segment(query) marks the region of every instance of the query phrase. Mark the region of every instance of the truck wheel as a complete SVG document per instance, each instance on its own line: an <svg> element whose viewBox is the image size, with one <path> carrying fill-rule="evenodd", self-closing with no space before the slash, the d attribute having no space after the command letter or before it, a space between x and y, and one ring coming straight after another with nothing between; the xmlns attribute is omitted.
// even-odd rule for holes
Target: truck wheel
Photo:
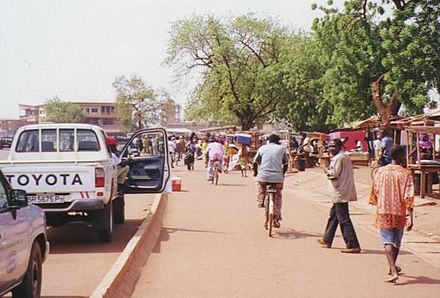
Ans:
<svg viewBox="0 0 440 298"><path fill-rule="evenodd" d="M117 224L123 224L125 221L125 202L124 197L123 195L119 195L118 198L113 201L113 215L114 223Z"/></svg>
<svg viewBox="0 0 440 298"><path fill-rule="evenodd" d="M27 298L40 297L42 280L42 255L40 247L38 243L34 241L32 248L28 265L26 272L21 283L16 287L12 291L12 297L17 298Z"/></svg>
<svg viewBox="0 0 440 298"><path fill-rule="evenodd" d="M104 208L102 211L100 220L101 220L105 228L99 228L97 231L100 242L111 242L112 238L113 230L113 214L112 201L110 201Z"/></svg>

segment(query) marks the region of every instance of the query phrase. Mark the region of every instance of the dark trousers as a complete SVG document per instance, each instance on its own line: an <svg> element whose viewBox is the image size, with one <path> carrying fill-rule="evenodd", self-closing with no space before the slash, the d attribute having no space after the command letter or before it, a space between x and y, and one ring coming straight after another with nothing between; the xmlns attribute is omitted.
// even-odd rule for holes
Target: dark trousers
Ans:
<svg viewBox="0 0 440 298"><path fill-rule="evenodd" d="M330 210L329 218L327 224L323 237L325 243L331 246L339 223L341 230L347 248L355 248L360 247L349 213L348 203L334 203Z"/></svg>

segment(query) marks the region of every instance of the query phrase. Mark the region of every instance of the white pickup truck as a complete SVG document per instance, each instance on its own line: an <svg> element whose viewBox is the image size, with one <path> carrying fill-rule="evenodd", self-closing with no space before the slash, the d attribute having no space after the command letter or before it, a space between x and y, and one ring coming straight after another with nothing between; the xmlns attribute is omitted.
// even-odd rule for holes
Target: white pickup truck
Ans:
<svg viewBox="0 0 440 298"><path fill-rule="evenodd" d="M30 202L36 204L45 211L48 226L59 226L72 221L82 221L89 222L97 230L100 241L105 242L111 241L113 232L113 223L123 223L125 218L124 211L124 196L118 195L117 186L117 167L113 164L110 151L106 145L106 133L99 127L94 125L73 123L53 123L23 126L16 132L7 161L0 161L0 167L12 186L18 188L26 190ZM141 154L135 157L128 157L127 149L134 138L151 137L157 138L161 144L167 144L167 135L163 128L140 130L133 135L121 152L123 158L129 158L130 170L126 182L123 186L124 192L148 193L164 191L170 177L167 145L160 151L155 151L155 155Z"/></svg>

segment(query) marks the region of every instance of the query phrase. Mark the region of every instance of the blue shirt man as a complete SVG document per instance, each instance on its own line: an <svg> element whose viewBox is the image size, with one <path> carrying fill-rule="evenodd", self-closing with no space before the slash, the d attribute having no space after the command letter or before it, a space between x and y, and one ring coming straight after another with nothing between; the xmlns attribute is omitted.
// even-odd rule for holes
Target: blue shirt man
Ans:
<svg viewBox="0 0 440 298"><path fill-rule="evenodd" d="M381 139L381 149L382 151L381 166L387 165L391 163L391 157L390 153L391 149L394 144L394 142L392 138L391 138L386 130L382 130L380 133Z"/></svg>

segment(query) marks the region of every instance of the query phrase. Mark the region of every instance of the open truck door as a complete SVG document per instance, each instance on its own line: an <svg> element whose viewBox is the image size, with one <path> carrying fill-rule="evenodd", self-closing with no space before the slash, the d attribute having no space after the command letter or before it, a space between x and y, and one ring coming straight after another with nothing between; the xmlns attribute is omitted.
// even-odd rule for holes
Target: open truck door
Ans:
<svg viewBox="0 0 440 298"><path fill-rule="evenodd" d="M168 138L166 130L162 128L147 128L136 131L127 142L120 153L122 162L128 164L129 168L126 180L123 185L119 185L120 189L123 193L160 193L171 189L170 184L170 158L168 148Z"/></svg>

